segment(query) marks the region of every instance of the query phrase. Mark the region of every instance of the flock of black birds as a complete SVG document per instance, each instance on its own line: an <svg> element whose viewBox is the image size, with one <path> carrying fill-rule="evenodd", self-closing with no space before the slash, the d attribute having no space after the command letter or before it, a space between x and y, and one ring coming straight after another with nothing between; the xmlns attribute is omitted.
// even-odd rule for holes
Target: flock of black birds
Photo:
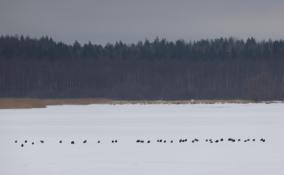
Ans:
<svg viewBox="0 0 284 175"><path fill-rule="evenodd" d="M217 139L213 139L209 138L211 139L205 139L205 142L208 143L218 143L225 142L225 141L234 143L235 142L256 142L258 141L263 143L266 142L266 139L262 138L258 140L254 138L252 139L240 139L229 138L225 139L223 138ZM201 140L196 138L190 140L186 138L182 138L184 139L180 139L175 143L185 143L187 142L192 143L196 143L201 142ZM174 140L157 139L156 142L159 143L174 143ZM23 140L25 141L19 145L22 147L23 147L29 143L32 145L36 145L34 141ZM149 144L153 142L150 140L137 139L136 142L141 144L145 143ZM114 144L118 143L118 141L116 138L115 140L111 140L111 143ZM84 140L80 142L76 142L76 143L80 143L87 144L88 140ZM74 140L71 141L65 143L69 143L72 145L76 144ZM43 144L46 142L43 140L39 140L40 145L41 144ZM63 140L59 140L58 144L63 144ZM101 140L97 140L97 144L101 144ZM19 143L19 141L15 139L14 143Z"/></svg>

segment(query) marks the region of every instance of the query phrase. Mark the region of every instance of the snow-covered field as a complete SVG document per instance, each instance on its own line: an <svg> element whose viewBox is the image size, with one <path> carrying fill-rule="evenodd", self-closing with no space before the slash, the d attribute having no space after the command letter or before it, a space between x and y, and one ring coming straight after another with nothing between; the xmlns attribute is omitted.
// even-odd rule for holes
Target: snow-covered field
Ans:
<svg viewBox="0 0 284 175"><path fill-rule="evenodd" d="M284 175L284 104L276 103L274 104L238 104L162 105L99 105L77 106L54 106L43 109L32 109L0 110L0 175L135 175L208 175ZM224 138L223 142L215 143L205 142L210 138L214 140ZM228 142L227 138L243 139L239 142ZM136 143L137 139L149 141L152 143ZM165 143L157 143L156 139L162 139L168 141ZM180 138L189 140L188 142L178 143ZM193 138L197 138L199 142L191 143ZM265 138L265 142L260 142L261 138ZM243 141L246 139L251 139L248 143ZM119 143L110 143L116 139ZM88 140L84 145L83 140ZM25 147L20 147L23 142ZM75 140L75 144L69 143ZM63 141L61 145L58 140ZM254 143L252 139L257 139ZM19 143L14 143L15 139ZM40 143L41 139L45 143ZM101 143L97 143L99 139Z"/></svg>

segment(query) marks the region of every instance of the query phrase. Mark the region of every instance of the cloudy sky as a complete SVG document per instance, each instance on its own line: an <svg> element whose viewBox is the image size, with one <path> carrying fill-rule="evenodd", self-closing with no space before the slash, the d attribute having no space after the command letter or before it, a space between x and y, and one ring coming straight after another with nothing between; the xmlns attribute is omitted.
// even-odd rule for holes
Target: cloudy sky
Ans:
<svg viewBox="0 0 284 175"><path fill-rule="evenodd" d="M73 43L75 39L82 43L90 41L94 43L103 44L120 40L128 43L135 42L146 39L152 39L156 37L165 38L172 40L180 39L193 40L204 38L229 37L245 38L251 36L255 37L260 40L265 39L284 39L284 1L282 0L0 0L0 35L13 34L21 34L28 35L32 37L39 37L43 35L52 36L55 40Z"/></svg>

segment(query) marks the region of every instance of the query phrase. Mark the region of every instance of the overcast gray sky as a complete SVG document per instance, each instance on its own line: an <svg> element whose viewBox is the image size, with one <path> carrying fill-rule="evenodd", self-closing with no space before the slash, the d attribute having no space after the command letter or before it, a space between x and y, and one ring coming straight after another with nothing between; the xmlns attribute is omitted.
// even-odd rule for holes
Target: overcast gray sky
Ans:
<svg viewBox="0 0 284 175"><path fill-rule="evenodd" d="M82 43L90 41L94 43L103 44L120 40L129 43L147 38L152 39L156 37L165 38L172 40L180 39L193 40L204 38L229 37L245 38L251 36L255 37L260 40L265 39L284 39L284 0L0 0L0 35L13 34L22 34L37 37L44 35L52 36L56 41L61 41L72 43L76 40Z"/></svg>

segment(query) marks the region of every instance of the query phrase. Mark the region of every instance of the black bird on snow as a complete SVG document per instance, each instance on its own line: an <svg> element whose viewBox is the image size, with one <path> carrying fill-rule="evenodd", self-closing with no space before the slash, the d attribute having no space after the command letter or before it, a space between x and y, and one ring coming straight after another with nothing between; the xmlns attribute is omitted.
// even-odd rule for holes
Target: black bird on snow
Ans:
<svg viewBox="0 0 284 175"><path fill-rule="evenodd" d="M75 142L73 141L71 141L71 144L75 144Z"/></svg>
<svg viewBox="0 0 284 175"><path fill-rule="evenodd" d="M235 142L237 140L230 138L229 137L228 141Z"/></svg>
<svg viewBox="0 0 284 175"><path fill-rule="evenodd" d="M173 143L173 140L171 140L170 143Z"/></svg>
<svg viewBox="0 0 284 175"><path fill-rule="evenodd" d="M97 142L99 145L100 141L100 140L98 140Z"/></svg>
<svg viewBox="0 0 284 175"><path fill-rule="evenodd" d="M42 140L40 140L40 143L44 143L44 141Z"/></svg>
<svg viewBox="0 0 284 175"><path fill-rule="evenodd" d="M84 140L83 142L84 144L87 143L87 140Z"/></svg>
<svg viewBox="0 0 284 175"><path fill-rule="evenodd" d="M150 143L150 140L148 140L147 143Z"/></svg>
<svg viewBox="0 0 284 175"><path fill-rule="evenodd" d="M219 142L218 138L216 141L215 139L215 143L218 143Z"/></svg>
<svg viewBox="0 0 284 175"><path fill-rule="evenodd" d="M34 142L32 142L32 145L34 145Z"/></svg>
<svg viewBox="0 0 284 175"><path fill-rule="evenodd" d="M219 140L222 142L225 140L222 138Z"/></svg>
<svg viewBox="0 0 284 175"><path fill-rule="evenodd" d="M21 144L21 147L24 147L24 144Z"/></svg>
<svg viewBox="0 0 284 175"><path fill-rule="evenodd" d="M60 140L59 142L61 145L62 141L62 140Z"/></svg>
<svg viewBox="0 0 284 175"><path fill-rule="evenodd" d="M139 138L137 141L136 139L136 143L140 143L140 142Z"/></svg>
<svg viewBox="0 0 284 175"><path fill-rule="evenodd" d="M26 143L27 143L27 140L23 141Z"/></svg>
<svg viewBox="0 0 284 175"><path fill-rule="evenodd" d="M17 143L19 141L15 140L14 143Z"/></svg>
<svg viewBox="0 0 284 175"><path fill-rule="evenodd" d="M261 142L264 142L267 141L263 138L260 139Z"/></svg>
<svg viewBox="0 0 284 175"><path fill-rule="evenodd" d="M195 138L195 139L192 140L192 143L198 142L199 140Z"/></svg>
<svg viewBox="0 0 284 175"><path fill-rule="evenodd" d="M112 143L117 143L117 140L112 140Z"/></svg>

